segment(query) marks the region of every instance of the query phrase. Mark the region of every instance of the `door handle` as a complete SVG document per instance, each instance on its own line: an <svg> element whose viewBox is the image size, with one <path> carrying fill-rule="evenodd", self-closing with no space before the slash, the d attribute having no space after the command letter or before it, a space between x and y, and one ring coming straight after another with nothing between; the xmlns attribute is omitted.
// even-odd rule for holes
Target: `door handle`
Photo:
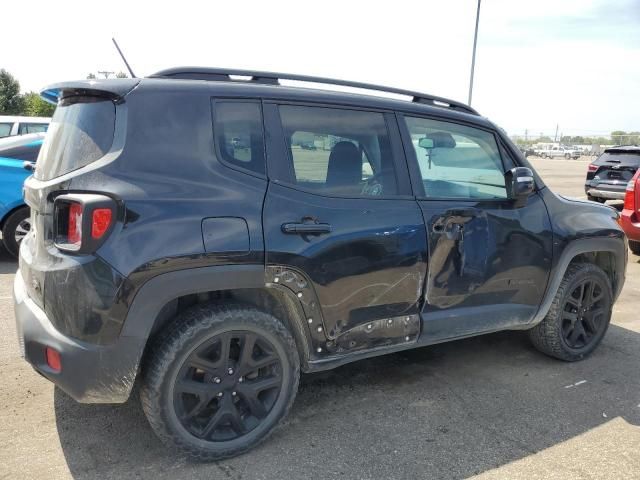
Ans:
<svg viewBox="0 0 640 480"><path fill-rule="evenodd" d="M300 234L304 235L313 234L325 234L331 232L331 225L326 223L301 223L286 223L282 224L282 232L288 234Z"/></svg>

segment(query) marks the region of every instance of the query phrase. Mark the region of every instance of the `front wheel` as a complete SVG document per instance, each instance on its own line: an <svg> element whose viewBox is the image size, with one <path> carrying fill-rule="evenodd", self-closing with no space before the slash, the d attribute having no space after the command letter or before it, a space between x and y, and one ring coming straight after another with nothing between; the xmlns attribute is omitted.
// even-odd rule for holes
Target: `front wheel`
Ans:
<svg viewBox="0 0 640 480"><path fill-rule="evenodd" d="M163 442L197 459L210 461L235 456L252 448L265 439L287 414L297 393L300 365L295 343L289 331L275 317L251 307L241 306L218 306L205 304L197 306L181 314L161 335L155 343L143 366L143 380L140 394L143 409L153 429Z"/></svg>
<svg viewBox="0 0 640 480"><path fill-rule="evenodd" d="M25 207L17 210L10 215L6 220L2 229L3 243L6 249L12 256L17 257L18 255L20 244L31 228L30 217L30 212L29 208Z"/></svg>
<svg viewBox="0 0 640 480"><path fill-rule="evenodd" d="M610 322L612 307L612 292L609 279L601 269L594 264L580 263L569 266L555 296L550 309L543 321L529 331L530 338L534 346L543 353L565 361L576 361L588 356L598 345L604 336Z"/></svg>

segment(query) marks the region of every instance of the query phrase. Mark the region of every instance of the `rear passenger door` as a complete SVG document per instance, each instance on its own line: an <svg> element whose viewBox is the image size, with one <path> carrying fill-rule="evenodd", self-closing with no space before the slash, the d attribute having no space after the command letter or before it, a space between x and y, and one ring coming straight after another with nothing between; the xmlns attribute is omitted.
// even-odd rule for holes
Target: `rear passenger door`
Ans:
<svg viewBox="0 0 640 480"><path fill-rule="evenodd" d="M519 208L506 195L504 172L515 166L513 158L496 133L485 127L401 114L399 121L407 153L414 186L424 217L428 238L429 264L422 315L424 341L428 343L485 332L522 326L531 321L537 310L546 289L552 258L552 231L546 208L538 193L531 194L526 205Z"/></svg>
<svg viewBox="0 0 640 480"><path fill-rule="evenodd" d="M426 270L426 236L421 211L412 195L395 117L388 113L341 107L266 103L264 107L267 141L269 186L263 211L263 221L268 281L293 293L300 301L308 322L316 353L344 352L415 341L419 332L419 304Z"/></svg>

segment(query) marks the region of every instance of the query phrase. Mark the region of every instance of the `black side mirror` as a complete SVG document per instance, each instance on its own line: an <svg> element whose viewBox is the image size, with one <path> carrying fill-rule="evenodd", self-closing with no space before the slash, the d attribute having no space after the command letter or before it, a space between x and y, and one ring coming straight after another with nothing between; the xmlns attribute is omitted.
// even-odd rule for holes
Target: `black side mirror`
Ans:
<svg viewBox="0 0 640 480"><path fill-rule="evenodd" d="M514 201L516 209L526 205L527 199L535 190L535 184L532 170L526 167L517 167L510 170L505 173L505 184L507 191L508 198Z"/></svg>
<svg viewBox="0 0 640 480"><path fill-rule="evenodd" d="M25 161L23 163L23 168L31 172L35 171L35 162Z"/></svg>

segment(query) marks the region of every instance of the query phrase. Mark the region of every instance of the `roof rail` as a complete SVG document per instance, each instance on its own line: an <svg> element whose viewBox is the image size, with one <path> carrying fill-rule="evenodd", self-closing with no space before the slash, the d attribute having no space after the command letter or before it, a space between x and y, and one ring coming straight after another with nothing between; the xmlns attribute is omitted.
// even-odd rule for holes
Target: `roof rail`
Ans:
<svg viewBox="0 0 640 480"><path fill-rule="evenodd" d="M321 77L283 73L219 68L187 67L177 67L159 71L149 77L154 78L167 78L218 81L245 81L273 85L280 85L280 80L286 80L342 86L390 93L412 97L414 102L431 105L431 106L448 108L478 115L478 112L466 104L445 98L408 90L366 83ZM249 80L240 80L232 78L232 76L249 77Z"/></svg>

